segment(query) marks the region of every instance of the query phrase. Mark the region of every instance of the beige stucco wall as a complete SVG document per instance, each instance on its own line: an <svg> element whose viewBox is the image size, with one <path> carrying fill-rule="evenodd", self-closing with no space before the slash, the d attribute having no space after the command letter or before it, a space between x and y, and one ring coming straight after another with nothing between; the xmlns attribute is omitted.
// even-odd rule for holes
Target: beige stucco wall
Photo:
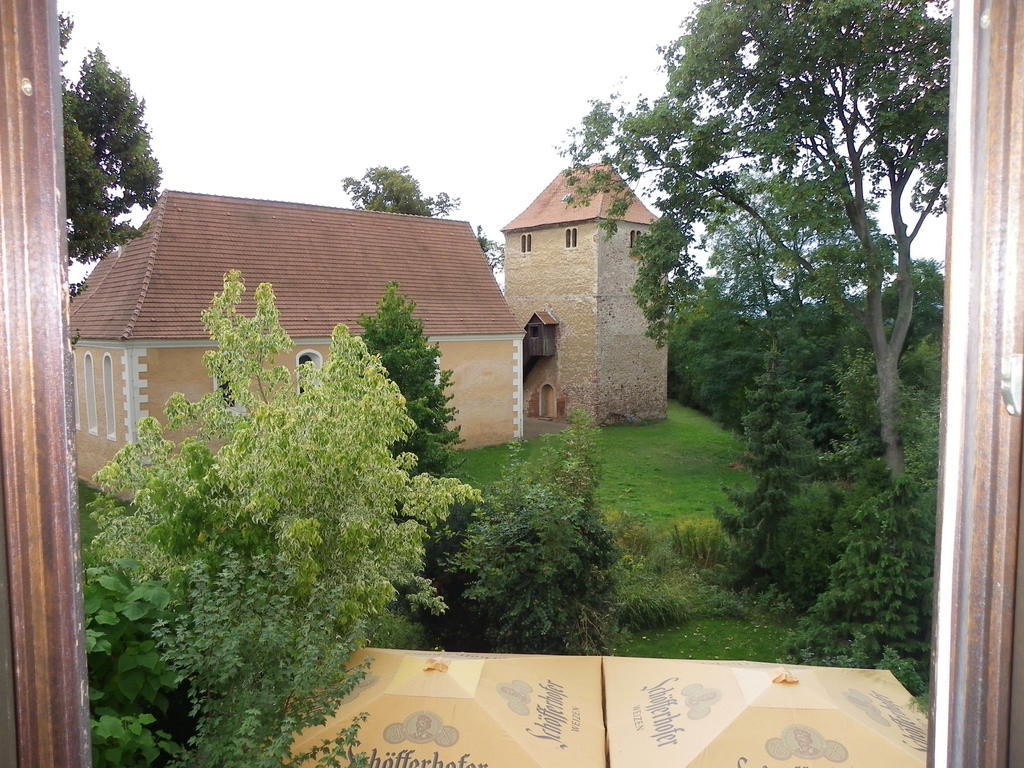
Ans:
<svg viewBox="0 0 1024 768"><path fill-rule="evenodd" d="M556 356L538 361L524 382L527 416L539 416L539 389L547 382L555 386L560 418L574 408L585 408L598 423L635 419L657 419L666 416L667 355L645 336L647 324L630 290L636 279L637 263L629 254L629 230L647 231L646 225L622 224L610 238L597 222L577 224L577 248L565 247L565 225L530 230L533 250L524 254L521 249L521 230L506 234L506 298L518 322L524 325L535 311L549 311L559 320Z"/></svg>
<svg viewBox="0 0 1024 768"><path fill-rule="evenodd" d="M460 428L460 434L463 440L461 447L466 449L509 442L516 437L516 418L517 404L515 398L517 375L513 367L515 351L518 347L517 340L467 341L439 340L442 368L452 370L453 399L450 404L457 410L455 422Z"/></svg>
<svg viewBox="0 0 1024 768"><path fill-rule="evenodd" d="M554 384L562 415L576 408L582 408L596 415L597 401L597 372L596 319L598 230L594 224L577 225L577 248L565 248L565 226L559 226L530 230L532 237L532 252L521 252L520 231L506 234L505 285L506 299L518 323L524 326L535 311L549 311L559 320L556 356L552 362L542 361L531 371L524 384L526 402L530 415L535 415L539 389L545 382Z"/></svg>
<svg viewBox="0 0 1024 768"><path fill-rule="evenodd" d="M202 363L202 355L209 347L192 346L103 349L81 343L74 348L80 430L76 430L78 476L88 480L129 439L126 421L124 367L129 355L134 355L139 367L137 394L137 418L152 415L164 422L164 405L173 393L180 392L194 402L213 390L213 382ZM464 449L507 442L516 437L518 424L515 378L513 368L518 340L440 340L441 367L453 370L453 406L457 409L456 424L460 425ZM116 441L107 439L102 386L102 356L110 353L113 363L115 407L117 417ZM92 354L95 371L97 410L97 435L88 431L84 381L84 359L87 352ZM329 346L326 342L299 341L293 349L278 356L276 362L294 370L299 355L309 349L327 357ZM185 436L182 432L167 432L169 438L179 440Z"/></svg>

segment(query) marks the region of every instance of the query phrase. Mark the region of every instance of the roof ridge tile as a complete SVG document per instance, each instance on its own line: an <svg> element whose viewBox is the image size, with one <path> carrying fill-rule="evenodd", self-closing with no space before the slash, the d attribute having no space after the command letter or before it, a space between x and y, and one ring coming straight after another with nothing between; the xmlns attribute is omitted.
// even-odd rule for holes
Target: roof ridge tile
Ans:
<svg viewBox="0 0 1024 768"><path fill-rule="evenodd" d="M388 211L377 211L294 201L278 200L266 198L232 196L209 193L204 193L169 189L164 191L164 195L210 198L229 201L260 203L315 210L340 211L356 214L364 214L382 216L401 217L439 223L464 224L470 224L469 220L429 216Z"/></svg>
<svg viewBox="0 0 1024 768"><path fill-rule="evenodd" d="M151 244L139 297L129 319L128 324L121 336L121 340L127 340L131 338L137 321L140 315L146 299L154 267L163 220L164 213L166 209L166 191L158 200L152 213L153 220L149 233Z"/></svg>

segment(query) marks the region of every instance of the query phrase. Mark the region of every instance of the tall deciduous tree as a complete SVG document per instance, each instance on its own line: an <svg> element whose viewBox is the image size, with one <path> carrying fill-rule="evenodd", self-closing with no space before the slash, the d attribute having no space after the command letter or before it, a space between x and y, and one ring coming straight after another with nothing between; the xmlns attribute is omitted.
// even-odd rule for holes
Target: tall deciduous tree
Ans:
<svg viewBox="0 0 1024 768"><path fill-rule="evenodd" d="M654 101L642 100L632 109L598 102L569 147L574 160L581 163L598 154L632 182L650 173L664 215L640 245L643 260L636 290L655 331L663 330L673 297L670 276L692 272L690 252L702 222L723 209L738 209L751 218L794 267L812 278L817 291L842 304L859 322L870 339L879 386L878 407L886 462L891 474L904 471L904 455L899 429L899 366L913 312L914 272L910 251L927 217L944 209L950 32L948 5L944 0L853 0L839 3L826 0L707 0L695 12L684 35L666 49L668 91ZM832 232L841 225L848 235L842 243L826 243L808 253L793 249L757 199L766 191L810 227ZM584 197L609 180L591 173L577 194ZM898 298L890 312L883 303L883 290L894 282Z"/></svg>
<svg viewBox="0 0 1024 768"><path fill-rule="evenodd" d="M347 177L342 180L343 189L350 197L355 208L360 210L381 211L432 217L447 216L460 205L460 200L442 191L433 197L426 197L421 190L419 182L412 176L407 165L397 169L383 166L368 169L361 178Z"/></svg>
<svg viewBox="0 0 1024 768"><path fill-rule="evenodd" d="M399 284L392 281L379 301L376 315L362 315L359 321L364 329L363 340L370 351L379 355L388 375L398 386L406 402L406 409L416 426L395 445L394 451L412 453L418 457L417 471L444 475L451 468L453 447L460 441L459 428L450 426L456 410L448 404L452 398L447 392L451 385L452 371L440 369L440 351L437 345L429 343L424 331L423 322L414 316L415 302L399 293Z"/></svg>
<svg viewBox="0 0 1024 768"><path fill-rule="evenodd" d="M111 65L98 47L86 56L77 81L64 80L63 96L68 255L71 262L87 263L102 258L114 247L140 234L124 217L136 206L148 208L155 204L161 177L160 167L152 152L150 135L144 120L145 102L136 97L127 78ZM61 50L70 40L72 22L64 16L61 20Z"/></svg>

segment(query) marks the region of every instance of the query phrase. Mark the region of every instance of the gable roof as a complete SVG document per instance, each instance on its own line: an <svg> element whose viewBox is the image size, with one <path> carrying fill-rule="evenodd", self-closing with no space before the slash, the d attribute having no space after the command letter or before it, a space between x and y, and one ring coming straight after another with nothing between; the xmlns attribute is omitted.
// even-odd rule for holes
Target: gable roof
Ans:
<svg viewBox="0 0 1024 768"><path fill-rule="evenodd" d="M527 208L503 228L502 232L543 226L612 218L608 212L616 197L616 192L601 192L592 196L587 205L574 207L565 202L565 198L573 192L577 185L570 185L565 172L560 172ZM576 173L583 176L594 169L609 173L613 184L622 186L632 198L626 213L619 220L632 223L651 224L656 218L632 192L618 174L607 165L592 165Z"/></svg>
<svg viewBox="0 0 1024 768"><path fill-rule="evenodd" d="M413 298L427 335L521 333L482 255L477 239L467 222L310 205L165 191L150 214L144 234L101 261L87 280L86 290L71 303L71 330L83 339L208 339L200 318L229 269L240 269L248 290L240 310L250 315L253 310L252 291L260 282L272 282L283 327L295 338L327 338L337 323L345 323L356 334L362 331L357 321L360 314L373 314L388 281L398 281L401 292Z"/></svg>

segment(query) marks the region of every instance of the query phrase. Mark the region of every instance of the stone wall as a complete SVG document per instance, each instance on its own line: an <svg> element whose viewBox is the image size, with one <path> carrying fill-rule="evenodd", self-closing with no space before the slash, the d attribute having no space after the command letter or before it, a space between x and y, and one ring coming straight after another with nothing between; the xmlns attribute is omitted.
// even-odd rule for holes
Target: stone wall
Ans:
<svg viewBox="0 0 1024 768"><path fill-rule="evenodd" d="M647 226L623 223L611 237L602 232L599 244L599 293L597 299L598 376L599 408L597 416L599 423L663 419L666 415L667 387L667 349L658 347L646 334L647 323L631 289L637 278L638 262L629 252L630 230L647 231Z"/></svg>
<svg viewBox="0 0 1024 768"><path fill-rule="evenodd" d="M527 416L539 416L539 390L546 382L555 386L559 419L575 408L585 408L598 423L665 418L667 387L667 354L645 335L647 325L631 291L637 272L637 263L629 254L630 230L646 231L646 226L622 223L611 237L595 222L577 224L577 248L565 247L565 226L561 225L528 230L532 237L532 252L524 253L521 248L521 230L506 234L506 298L517 320L524 326L534 312L549 311L559 321L556 356L538 361L524 383Z"/></svg>
<svg viewBox="0 0 1024 768"><path fill-rule="evenodd" d="M521 251L521 231L506 234L505 297L518 323L524 326L534 312L549 311L559 322L556 345L557 353L551 360L539 362L526 379L525 393L528 415L537 415L539 388L545 383L554 384L561 416L577 407L594 414L597 407L596 310L598 233L594 224L577 225L577 248L565 248L565 226L550 227L531 230L532 250L528 254Z"/></svg>

